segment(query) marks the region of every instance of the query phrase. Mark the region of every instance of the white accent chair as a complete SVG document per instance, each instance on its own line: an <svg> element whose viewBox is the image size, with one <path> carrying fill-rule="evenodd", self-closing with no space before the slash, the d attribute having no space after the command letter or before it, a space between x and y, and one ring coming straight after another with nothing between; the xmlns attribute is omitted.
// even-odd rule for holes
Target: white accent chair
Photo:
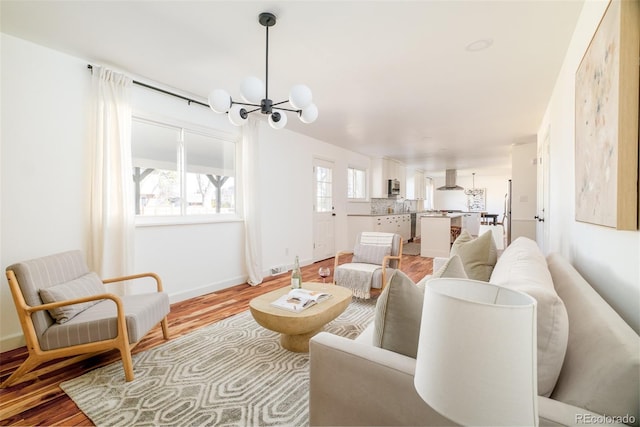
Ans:
<svg viewBox="0 0 640 427"><path fill-rule="evenodd" d="M334 264L334 284L351 289L355 297L366 299L370 298L370 292L372 288L383 289L386 285L393 272L401 267L401 262L403 242L401 235L394 233L372 232L362 232L357 235L354 251L341 251L336 254ZM353 254L351 262L340 264L340 256Z"/></svg>

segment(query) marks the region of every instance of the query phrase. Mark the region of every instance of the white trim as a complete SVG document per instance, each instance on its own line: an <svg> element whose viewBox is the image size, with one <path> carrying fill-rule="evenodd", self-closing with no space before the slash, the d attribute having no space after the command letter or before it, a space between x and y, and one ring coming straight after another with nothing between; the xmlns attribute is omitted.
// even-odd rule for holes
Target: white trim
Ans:
<svg viewBox="0 0 640 427"><path fill-rule="evenodd" d="M18 334L13 334L9 336L3 337L0 341L0 352L4 352L16 349L22 347L26 346L26 341L23 333L16 333Z"/></svg>
<svg viewBox="0 0 640 427"><path fill-rule="evenodd" d="M222 223L241 222L245 220L238 214L214 214L210 215L199 215L177 216L136 216L135 226L138 227L162 226L183 225L203 224L212 223Z"/></svg>

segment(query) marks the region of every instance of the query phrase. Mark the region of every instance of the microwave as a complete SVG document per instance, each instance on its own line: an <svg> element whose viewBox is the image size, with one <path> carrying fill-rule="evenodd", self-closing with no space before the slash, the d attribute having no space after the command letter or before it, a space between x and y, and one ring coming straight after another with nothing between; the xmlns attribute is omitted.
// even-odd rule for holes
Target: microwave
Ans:
<svg viewBox="0 0 640 427"><path fill-rule="evenodd" d="M389 179L388 182L388 196L395 196L400 194L400 181L396 179Z"/></svg>

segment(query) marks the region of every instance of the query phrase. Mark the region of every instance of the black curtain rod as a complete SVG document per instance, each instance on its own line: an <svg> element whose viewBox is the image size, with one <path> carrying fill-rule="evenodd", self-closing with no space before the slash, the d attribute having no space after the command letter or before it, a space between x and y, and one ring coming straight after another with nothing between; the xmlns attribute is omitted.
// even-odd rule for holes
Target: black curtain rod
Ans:
<svg viewBox="0 0 640 427"><path fill-rule="evenodd" d="M208 104L186 97L182 95L171 92L139 81L133 80L133 83L140 86L160 92L169 95L185 100L190 104L193 103L201 105L205 107L209 108ZM90 64L88 64L87 67L89 70L93 70L93 66Z"/></svg>

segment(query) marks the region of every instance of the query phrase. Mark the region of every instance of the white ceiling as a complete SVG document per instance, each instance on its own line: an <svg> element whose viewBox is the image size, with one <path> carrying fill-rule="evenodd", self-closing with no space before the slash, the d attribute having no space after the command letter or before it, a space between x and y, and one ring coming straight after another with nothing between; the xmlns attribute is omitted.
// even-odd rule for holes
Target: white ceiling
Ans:
<svg viewBox="0 0 640 427"><path fill-rule="evenodd" d="M534 140L583 3L583 0L351 1L0 1L1 31L71 54L93 63L109 65L204 99L213 88L224 88L238 99L240 82L249 74L264 78L265 56L265 29L256 21L261 11L275 12L279 22L270 29L269 94L274 101L286 100L290 86L305 82L312 90L320 113L317 122L306 126L291 115L287 127L300 133L371 156L387 156L428 171L442 171L446 168L467 169L494 167L509 169L511 144ZM475 52L466 48L475 41L492 39L490 48Z"/></svg>

